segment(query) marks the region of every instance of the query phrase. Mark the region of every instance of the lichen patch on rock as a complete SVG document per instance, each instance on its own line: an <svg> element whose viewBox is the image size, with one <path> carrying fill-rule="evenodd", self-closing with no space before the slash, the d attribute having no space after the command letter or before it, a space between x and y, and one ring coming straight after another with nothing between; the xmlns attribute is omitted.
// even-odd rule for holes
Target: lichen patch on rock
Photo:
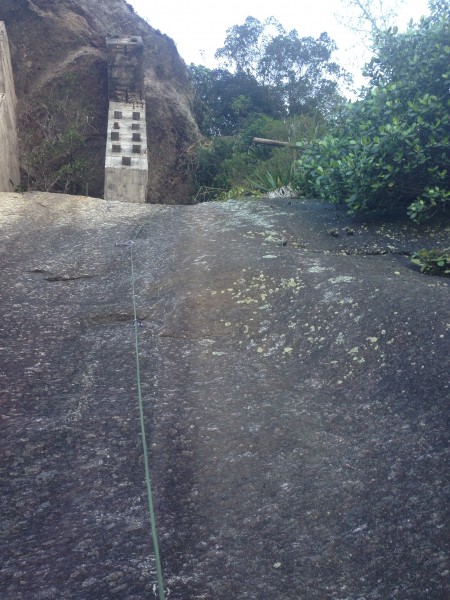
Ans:
<svg viewBox="0 0 450 600"><path fill-rule="evenodd" d="M448 245L448 231L440 225L421 231L409 223L381 224L351 221L340 209L312 202L229 202L187 207L140 206L88 198L38 194L0 194L1 321L0 326L0 448L2 533L0 583L2 600L97 598L140 599L152 595L156 576L148 519L135 376L135 351L129 240L133 248L143 402L162 563L169 600L234 599L437 600L447 598L448 432L445 427L450 391L448 377L449 281L423 275L410 267L407 255L390 250L389 245L408 253L415 244ZM288 244L278 247L266 232L282 233ZM329 236L330 228L355 230L352 236Z"/></svg>

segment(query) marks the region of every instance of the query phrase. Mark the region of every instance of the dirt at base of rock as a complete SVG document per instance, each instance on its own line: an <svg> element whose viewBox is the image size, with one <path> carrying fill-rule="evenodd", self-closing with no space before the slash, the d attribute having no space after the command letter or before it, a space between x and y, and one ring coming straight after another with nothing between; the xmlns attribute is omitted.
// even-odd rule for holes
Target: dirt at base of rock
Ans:
<svg viewBox="0 0 450 600"><path fill-rule="evenodd" d="M2 600L56 599L140 599L154 596L155 570L148 519L136 386L129 241L133 241L142 387L154 497L167 597L171 600L445 600L449 597L448 522L449 280L423 275L410 266L408 254L420 247L448 247L450 226L351 221L336 208L306 201L234 201L193 206L142 206L47 194L0 194L1 325L0 416L1 537L0 586Z"/></svg>

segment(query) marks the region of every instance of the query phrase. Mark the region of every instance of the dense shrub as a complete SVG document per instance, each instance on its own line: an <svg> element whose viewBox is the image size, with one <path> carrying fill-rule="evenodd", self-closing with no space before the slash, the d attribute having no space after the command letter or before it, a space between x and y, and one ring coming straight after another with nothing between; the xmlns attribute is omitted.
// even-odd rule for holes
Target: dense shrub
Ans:
<svg viewBox="0 0 450 600"><path fill-rule="evenodd" d="M93 171L86 154L89 137L96 131L93 126L92 107L80 106L79 99L80 84L76 76L68 72L62 79L56 81L49 89L45 99L38 102L32 97L28 98L23 102L18 124L18 129L24 174L22 183L27 189L78 194L87 192L88 183Z"/></svg>
<svg viewBox="0 0 450 600"><path fill-rule="evenodd" d="M366 74L371 77L371 87L360 101L348 105L333 133L316 142L301 145L302 155L298 162L297 186L303 194L321 197L334 202L346 202L351 213L358 211L392 212L399 209L406 210L413 219L426 218L450 206L450 36L449 13L440 6L435 6L434 14L416 24L411 24L406 32L400 34L394 29L378 37L376 55L368 66Z"/></svg>
<svg viewBox="0 0 450 600"><path fill-rule="evenodd" d="M189 150L188 161L193 174L196 188L195 199L199 201L209 200L226 195L230 191L234 196L275 188L280 181L283 186L292 181L294 172L293 167L298 151L291 148L276 148L269 146L252 144L253 137L260 137L294 142L299 139L311 140L324 133L326 126L324 118L317 112L307 115L302 115L280 120L274 119L266 115L258 115L248 122L238 135L225 137L215 137L201 141Z"/></svg>
<svg viewBox="0 0 450 600"><path fill-rule="evenodd" d="M411 262L418 267L422 273L426 273L432 275L450 276L450 247L443 250L431 249L432 250L423 249L414 253L411 258Z"/></svg>

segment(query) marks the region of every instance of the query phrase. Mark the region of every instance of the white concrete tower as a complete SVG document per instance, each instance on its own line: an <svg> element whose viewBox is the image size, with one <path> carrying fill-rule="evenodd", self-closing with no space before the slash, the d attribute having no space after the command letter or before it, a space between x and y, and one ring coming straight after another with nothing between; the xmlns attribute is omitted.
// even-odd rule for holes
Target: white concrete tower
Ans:
<svg viewBox="0 0 450 600"><path fill-rule="evenodd" d="M0 21L0 191L14 191L15 188L20 185L20 174L18 154L18 148L16 124L16 99L8 39L4 22Z"/></svg>
<svg viewBox="0 0 450 600"><path fill-rule="evenodd" d="M145 203L148 179L147 145L145 103L143 96L143 42L139 36L112 36L107 38L109 107L108 124L108 132L105 165L105 199L139 203Z"/></svg>

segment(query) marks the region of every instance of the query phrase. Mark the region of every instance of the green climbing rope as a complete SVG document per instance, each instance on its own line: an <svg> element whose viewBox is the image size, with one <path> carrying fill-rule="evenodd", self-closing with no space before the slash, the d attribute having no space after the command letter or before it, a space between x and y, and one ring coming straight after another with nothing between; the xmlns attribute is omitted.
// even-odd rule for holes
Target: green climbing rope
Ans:
<svg viewBox="0 0 450 600"><path fill-rule="evenodd" d="M140 417L141 434L144 458L144 462L146 483L151 530L153 547L156 564L158 592L159 600L165 600L163 577L159 549L153 500L150 473L148 461L148 454L145 430L140 368L138 333L139 322L137 316L137 312L135 288L135 275L133 249L133 242L131 242L130 247L131 276L132 286L132 295L134 319L135 342L136 370L137 387ZM136 239L142 229L143 224L136 234L133 241Z"/></svg>

